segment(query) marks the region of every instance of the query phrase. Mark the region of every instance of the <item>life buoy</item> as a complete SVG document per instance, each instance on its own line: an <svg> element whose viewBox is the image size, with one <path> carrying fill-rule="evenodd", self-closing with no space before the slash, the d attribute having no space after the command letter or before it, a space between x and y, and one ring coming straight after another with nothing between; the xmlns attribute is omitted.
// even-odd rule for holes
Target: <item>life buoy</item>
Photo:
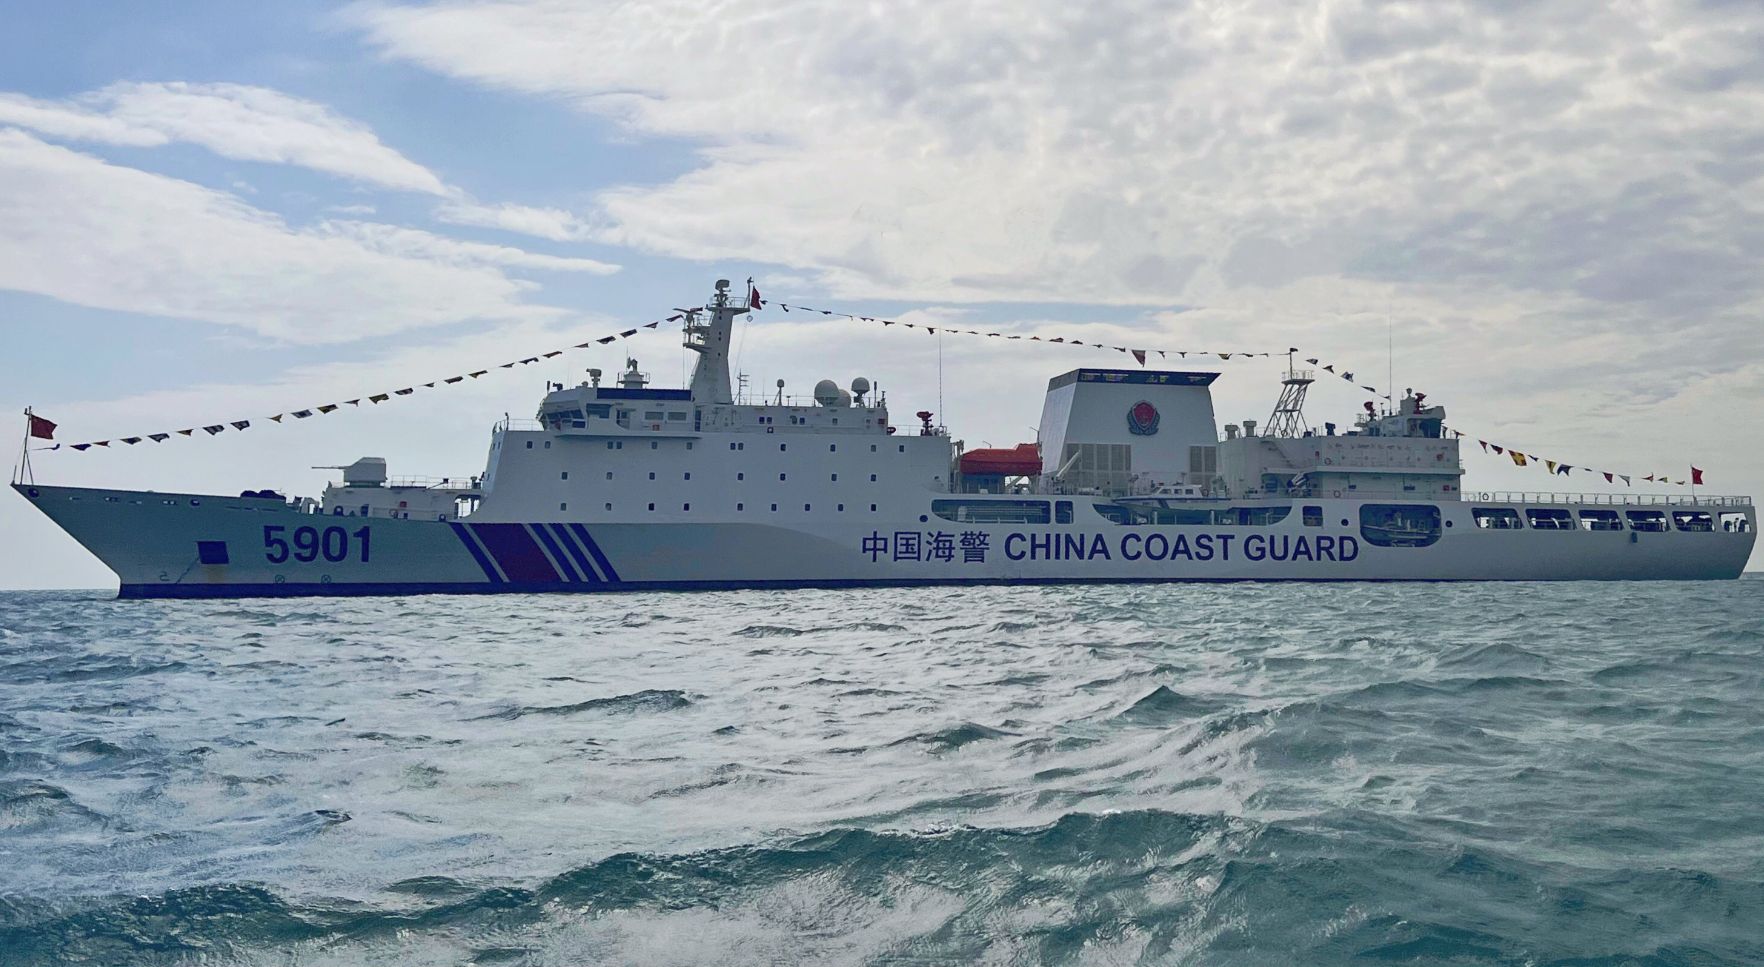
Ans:
<svg viewBox="0 0 1764 967"><path fill-rule="evenodd" d="M1339 498L1343 495L1340 490L1335 490L1332 497Z"/></svg>
<svg viewBox="0 0 1764 967"><path fill-rule="evenodd" d="M1325 458L1323 462L1327 465L1332 465L1333 463L1332 458Z"/></svg>

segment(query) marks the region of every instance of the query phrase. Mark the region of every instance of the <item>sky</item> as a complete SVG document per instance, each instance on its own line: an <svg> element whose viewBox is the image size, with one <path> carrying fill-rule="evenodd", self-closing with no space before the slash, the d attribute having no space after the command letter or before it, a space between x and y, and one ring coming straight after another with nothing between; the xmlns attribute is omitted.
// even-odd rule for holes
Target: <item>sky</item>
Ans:
<svg viewBox="0 0 1764 967"><path fill-rule="evenodd" d="M316 496L334 465L376 454L399 476L480 472L495 419L531 416L546 385L636 356L661 384L680 385L688 361L667 324L619 344L311 420L269 425L267 415L427 381L628 329L708 298L715 278L753 279L768 299L906 320L1165 349L1303 350L1380 385L1423 389L1470 436L1635 477L1633 492L1677 492L1639 479L1704 469L1707 493L1764 493L1764 5L1730 2L1068 2L830 4L789 0L578 2L0 3L0 413L32 406L72 443L251 418L249 431L33 457L39 482L219 493L266 487ZM757 388L865 376L886 389L898 424L929 408L971 447L1032 441L1047 378L1077 366L1134 365L1125 355L1039 343L924 334L768 308L739 330L737 364ZM115 577L11 492L0 493L0 588L105 587ZM1266 418L1279 391L1279 357L1213 361L1220 421ZM1466 447L1466 490L1624 491L1595 475L1551 476ZM1312 391L1309 418L1347 423L1369 395L1337 380Z"/></svg>

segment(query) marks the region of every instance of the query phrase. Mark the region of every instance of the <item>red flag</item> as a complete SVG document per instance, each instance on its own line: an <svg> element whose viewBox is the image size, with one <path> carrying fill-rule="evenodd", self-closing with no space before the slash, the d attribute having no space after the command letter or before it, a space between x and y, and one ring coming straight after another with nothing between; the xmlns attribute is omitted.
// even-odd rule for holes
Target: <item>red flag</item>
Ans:
<svg viewBox="0 0 1764 967"><path fill-rule="evenodd" d="M758 309L763 308L763 302L760 294L756 287L750 285L750 296L749 301L751 309Z"/></svg>
<svg viewBox="0 0 1764 967"><path fill-rule="evenodd" d="M41 417L27 413L29 423L28 432L29 437L52 440L57 424Z"/></svg>
<svg viewBox="0 0 1764 967"><path fill-rule="evenodd" d="M1692 466L1691 471L1691 483L1694 485L1703 485L1703 470Z"/></svg>
<svg viewBox="0 0 1764 967"><path fill-rule="evenodd" d="M1607 483L1614 483L1614 474L1610 472L1603 472L1602 474L1605 479Z"/></svg>
<svg viewBox="0 0 1764 967"><path fill-rule="evenodd" d="M1131 353L1138 363L1143 366L1146 364L1147 355L1145 350L1133 349Z"/></svg>

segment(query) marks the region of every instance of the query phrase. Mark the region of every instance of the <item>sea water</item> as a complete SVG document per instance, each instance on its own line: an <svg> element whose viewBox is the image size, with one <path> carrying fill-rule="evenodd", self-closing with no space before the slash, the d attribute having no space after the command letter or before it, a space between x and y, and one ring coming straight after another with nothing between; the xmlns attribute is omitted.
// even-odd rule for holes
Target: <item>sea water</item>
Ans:
<svg viewBox="0 0 1764 967"><path fill-rule="evenodd" d="M94 591L0 594L0 964L589 964L1755 964L1764 950L1764 579L1694 584L1234 584L128 603Z"/></svg>

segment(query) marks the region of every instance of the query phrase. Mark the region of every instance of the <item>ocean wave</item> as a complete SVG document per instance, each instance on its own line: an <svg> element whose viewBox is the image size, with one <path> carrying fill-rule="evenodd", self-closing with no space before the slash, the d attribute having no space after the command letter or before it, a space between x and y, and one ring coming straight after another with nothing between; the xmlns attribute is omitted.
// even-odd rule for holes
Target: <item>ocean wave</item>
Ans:
<svg viewBox="0 0 1764 967"><path fill-rule="evenodd" d="M592 699L577 703L552 706L517 706L477 717L477 720L497 719L513 720L532 715L567 715L590 712L619 715L669 711L687 707L692 704L683 691L646 689L637 692L609 697Z"/></svg>

